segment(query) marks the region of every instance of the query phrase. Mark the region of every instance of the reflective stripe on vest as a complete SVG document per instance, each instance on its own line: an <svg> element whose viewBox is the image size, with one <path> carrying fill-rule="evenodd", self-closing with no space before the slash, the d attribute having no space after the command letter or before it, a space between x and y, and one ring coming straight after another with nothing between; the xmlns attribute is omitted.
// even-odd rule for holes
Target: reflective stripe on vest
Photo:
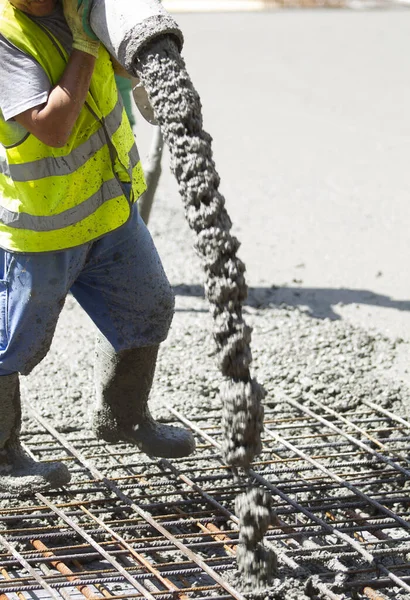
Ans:
<svg viewBox="0 0 410 600"><path fill-rule="evenodd" d="M0 246L16 252L41 252L65 249L91 241L115 229L127 221L130 215L130 203L124 195L121 182L132 182L132 201L139 197L146 188L141 165L133 134L117 91L109 53L101 46L86 102L74 127L67 144L62 148L50 148L33 136L0 118L0 140L4 146L3 154L0 158ZM35 58L44 69L53 85L59 81L66 65L67 56L57 40L23 13L15 8L6 0L0 0L0 31L10 42Z"/></svg>
<svg viewBox="0 0 410 600"><path fill-rule="evenodd" d="M37 216L24 213L12 212L0 206L0 221L4 224L17 229L24 229L36 231L52 231L73 225L91 215L105 202L118 196L117 180L113 179L104 183L97 193L90 197L80 205L53 216Z"/></svg>
<svg viewBox="0 0 410 600"><path fill-rule="evenodd" d="M65 156L47 157L34 161L17 164L7 165L7 173L3 169L3 165L0 163L0 172L7 174L15 181L33 181L47 177L58 175L62 176L71 174L83 165L92 156L105 145L105 141L97 131L84 143L71 151L69 155ZM113 132L117 131L121 125L123 108L121 102L119 101L112 112L106 117L105 122ZM138 155L138 150L134 144L131 151L134 160ZM134 162L132 168L137 164Z"/></svg>

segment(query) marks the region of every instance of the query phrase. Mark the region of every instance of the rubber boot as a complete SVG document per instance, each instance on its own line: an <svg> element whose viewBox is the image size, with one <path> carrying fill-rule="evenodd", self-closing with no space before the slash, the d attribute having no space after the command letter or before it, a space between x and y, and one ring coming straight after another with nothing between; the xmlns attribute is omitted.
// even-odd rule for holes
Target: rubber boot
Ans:
<svg viewBox="0 0 410 600"><path fill-rule="evenodd" d="M18 495L37 492L60 487L70 482L70 474L65 465L57 462L49 463L41 463L34 460L23 450L19 438L21 426L21 406L18 373L0 377L0 492Z"/></svg>
<svg viewBox="0 0 410 600"><path fill-rule="evenodd" d="M159 346L150 346L122 351L117 353L105 338L98 336L96 345L95 366L95 376L97 403L92 416L92 427L97 437L111 443L123 441L137 445L142 451L151 456L175 458L190 455L195 449L195 442L192 434L188 430L159 423L152 418L147 405L154 375Z"/></svg>

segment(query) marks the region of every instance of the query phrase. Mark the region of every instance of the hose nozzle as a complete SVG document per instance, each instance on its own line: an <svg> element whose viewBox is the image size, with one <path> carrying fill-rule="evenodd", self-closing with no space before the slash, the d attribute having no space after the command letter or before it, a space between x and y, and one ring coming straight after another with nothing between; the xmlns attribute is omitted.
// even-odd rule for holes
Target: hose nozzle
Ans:
<svg viewBox="0 0 410 600"><path fill-rule="evenodd" d="M93 0L90 16L90 26L94 33L107 49L118 61L130 75L135 75L133 66L142 48L157 38L165 35L173 37L180 51L183 45L183 35L178 25L164 8L159 0L140 0L136 1L124 0Z"/></svg>

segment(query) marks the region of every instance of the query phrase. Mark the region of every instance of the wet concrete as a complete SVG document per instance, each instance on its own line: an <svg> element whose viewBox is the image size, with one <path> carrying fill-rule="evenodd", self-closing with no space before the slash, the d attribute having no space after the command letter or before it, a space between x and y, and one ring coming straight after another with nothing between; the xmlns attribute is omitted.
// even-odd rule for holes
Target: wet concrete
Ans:
<svg viewBox="0 0 410 600"><path fill-rule="evenodd" d="M250 347L251 333L242 316L242 302L246 297L247 289L244 277L245 267L236 254L239 244L237 239L230 234L231 221L224 207L225 201L218 188L220 180L213 161L210 135L203 130L200 99L191 81L177 47L171 38L164 38L141 51L135 64L136 72L146 89L165 140L170 149L171 167L177 179L188 223L196 234L195 247L202 260L205 276L205 292L210 303L214 324L214 336L217 348L220 369L227 381L221 390L221 398L224 409L223 425L226 435L223 451L227 463L233 466L247 468L261 449L260 436L263 426L263 411L261 403L264 396L263 388L251 376L249 367L252 359Z"/></svg>
<svg viewBox="0 0 410 600"><path fill-rule="evenodd" d="M275 390L279 389L307 403L310 395L340 410L357 406L368 399L404 416L410 393L405 375L410 311L392 300L408 300L407 256L408 170L404 159L408 154L408 88L405 77L408 38L401 12L348 13L315 11L253 15L178 17L186 38L185 53L188 69L200 91L206 127L213 133L215 154L234 227L233 232L242 240L240 254L246 264L252 291L243 312L253 331L253 370L268 392L265 402L275 408ZM215 349L210 335L212 321L206 301L195 291L202 285L200 260L192 252L193 237L185 220L177 187L165 170L149 225L171 281L177 290L176 313L170 335L161 350L153 395L156 416L166 417L169 403L189 417L201 417L206 424L207 413L220 411L219 389L223 379L212 355ZM84 426L86 407L94 398L92 371L93 326L72 299L67 300L50 355L23 383L25 393L41 412L67 431L74 425ZM280 563L279 575L265 598L314 598L306 571L299 578ZM404 598L396 588L382 592L390 599ZM338 188L331 191L326 182L329 177ZM343 599L352 598L350 592L338 592ZM211 70L214 86L208 85ZM244 30L249 43L243 44Z"/></svg>
<svg viewBox="0 0 410 600"><path fill-rule="evenodd" d="M409 207L407 199L410 182L406 159L409 154L410 117L407 110L410 94L406 76L409 41L407 33L408 9L359 12L319 10L283 11L258 14L177 15L185 36L184 57L202 100L205 125L214 137L213 149L235 235L241 240L240 256L246 264L248 285L268 292L273 284L277 287L276 302L314 308L316 316L344 319L359 326L374 327L390 337L404 336L407 361L410 326L410 285L407 273ZM178 200L172 180L163 172L162 195L176 212ZM182 270L173 265L176 281L182 281ZM408 378L402 366L401 375Z"/></svg>
<svg viewBox="0 0 410 600"><path fill-rule="evenodd" d="M277 559L273 550L263 547L263 538L269 527L273 523L274 515L272 508L272 498L267 492L256 487L250 487L246 493L238 495L235 502L235 512L239 519L240 542L237 552L238 567L247 591L255 591L255 589L264 589L271 584L277 571Z"/></svg>
<svg viewBox="0 0 410 600"><path fill-rule="evenodd" d="M263 429L263 412L262 401L265 395L264 389L251 375L251 330L243 319L242 304L246 297L247 289L244 277L245 266L237 256L238 240L230 234L231 221L224 207L225 200L219 191L220 180L214 164L210 136L203 129L200 99L190 79L177 46L172 38L166 37L150 43L139 52L135 65L136 73L146 89L158 123L170 151L171 168L178 182L188 224L196 234L195 247L202 260L205 277L205 292L209 301L214 325L213 333L218 353L219 368L226 381L221 389L223 443L222 453L228 465L248 470L253 460L261 452L261 433ZM268 527L264 522L264 517L270 514L270 494L251 488L247 493L240 496L238 503L244 517L241 521L242 542L237 554L238 565L245 578L255 585L266 586L272 575L275 557L259 543Z"/></svg>

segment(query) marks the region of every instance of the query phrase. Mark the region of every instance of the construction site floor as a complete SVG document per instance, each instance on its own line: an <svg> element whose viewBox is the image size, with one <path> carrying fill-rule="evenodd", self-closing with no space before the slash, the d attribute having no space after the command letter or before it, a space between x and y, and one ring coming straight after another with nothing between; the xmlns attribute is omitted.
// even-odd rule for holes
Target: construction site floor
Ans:
<svg viewBox="0 0 410 600"><path fill-rule="evenodd" d="M214 138L215 160L248 273L249 295L243 312L253 331L254 373L267 389L263 453L254 464L254 481L272 491L276 518L266 537L278 556L278 575L262 597L273 599L410 599L410 428L409 417L410 284L407 269L408 260L410 113L408 10L364 12L319 11L177 16L186 38L184 53L190 74L202 98L205 127ZM49 356L21 383L26 406L24 442L33 455L42 460L64 459L74 477L66 489L20 500L3 495L0 508L0 600L105 598L224 599L249 597L239 579L234 558L239 535L233 502L241 487L220 459L220 375L216 367L208 308L203 291L201 267L192 250L193 238L185 222L182 205L165 156L164 172L149 225L176 294L176 311L171 333L161 350L152 401L157 416L190 427L196 435L198 452L190 459L154 460L125 445L110 446L95 439L87 427L86 414L93 397L93 326L71 297L67 300ZM152 131L139 121L138 136L142 158L147 154Z"/></svg>

